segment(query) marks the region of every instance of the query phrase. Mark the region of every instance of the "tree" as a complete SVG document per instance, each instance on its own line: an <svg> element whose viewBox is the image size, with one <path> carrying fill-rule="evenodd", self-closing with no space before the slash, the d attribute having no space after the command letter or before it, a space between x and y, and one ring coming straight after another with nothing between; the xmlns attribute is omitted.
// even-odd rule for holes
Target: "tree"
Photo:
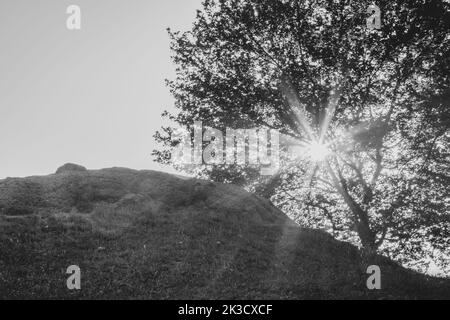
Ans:
<svg viewBox="0 0 450 320"><path fill-rule="evenodd" d="M354 240L356 235L364 251L371 254L381 249L401 260L412 260L424 254L422 244L427 243L428 253L437 252L442 259L449 258L449 144L450 140L449 127L450 5L444 0L377 1L381 14L381 29L369 28L367 24L369 1L321 0L263 0L205 0L192 29L185 33L171 32L173 59L177 66L177 79L168 82L179 112L165 115L182 127L190 127L194 121L202 121L208 126L221 129L263 127L279 130L282 134L282 170L270 178L258 177L258 171L249 166L230 166L218 165L195 168L195 174L215 180L242 184L271 198L274 203L304 224L329 228L337 237ZM170 153L179 141L173 138L173 128L167 127L154 136L163 146L155 152L157 162L170 163Z"/></svg>

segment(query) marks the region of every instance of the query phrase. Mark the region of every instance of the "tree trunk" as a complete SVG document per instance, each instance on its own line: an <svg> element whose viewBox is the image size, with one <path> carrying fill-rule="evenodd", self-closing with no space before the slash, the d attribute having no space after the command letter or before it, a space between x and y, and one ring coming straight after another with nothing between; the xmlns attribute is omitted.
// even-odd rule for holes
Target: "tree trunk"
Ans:
<svg viewBox="0 0 450 320"><path fill-rule="evenodd" d="M340 179L337 178L328 161L327 164L327 168L332 178L334 185L343 198L345 202L351 211L353 215L357 232L362 244L363 250L366 254L372 255L376 253L378 248L376 241L376 237L375 233L371 230L369 218L367 212L362 209L360 205L356 202L348 191L346 182L344 178L340 175Z"/></svg>
<svg viewBox="0 0 450 320"><path fill-rule="evenodd" d="M376 253L378 248L376 244L376 237L374 233L371 229L367 213L360 208L358 204L353 203L350 208L355 218L356 224L356 229L362 245L364 251L369 254L372 255Z"/></svg>

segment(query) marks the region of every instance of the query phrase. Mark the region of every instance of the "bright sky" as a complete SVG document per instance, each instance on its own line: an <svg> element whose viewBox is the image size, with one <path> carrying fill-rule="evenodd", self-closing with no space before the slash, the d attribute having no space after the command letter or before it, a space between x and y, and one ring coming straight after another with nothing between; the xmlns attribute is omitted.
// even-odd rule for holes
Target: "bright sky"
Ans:
<svg viewBox="0 0 450 320"><path fill-rule="evenodd" d="M170 59L169 40L166 29L183 30L189 29L202 0L39 0L0 0L0 178L54 173L59 165L69 162L83 165L90 169L118 166L139 169L170 170L154 163L151 154L155 146L153 133L164 123L160 116L163 110L173 108L173 100L164 82L164 78L174 78L174 67ZM78 5L81 9L81 30L69 31L66 27L66 10L69 5Z"/></svg>

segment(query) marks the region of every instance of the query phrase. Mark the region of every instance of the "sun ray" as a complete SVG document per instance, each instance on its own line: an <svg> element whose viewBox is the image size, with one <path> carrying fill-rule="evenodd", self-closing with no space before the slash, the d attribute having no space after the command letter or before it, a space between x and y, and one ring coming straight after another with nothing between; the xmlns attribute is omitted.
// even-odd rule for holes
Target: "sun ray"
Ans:
<svg viewBox="0 0 450 320"><path fill-rule="evenodd" d="M314 140L315 136L314 132L308 121L304 108L293 87L289 80L284 80L281 86L281 90L287 100L289 105L293 111L296 116L296 120L300 125L301 129L305 132L309 140Z"/></svg>
<svg viewBox="0 0 450 320"><path fill-rule="evenodd" d="M321 144L323 143L336 111L337 106L341 95L341 91L339 87L337 90L332 90L331 93L331 98L328 105L323 122L321 126L321 130L320 135L318 140Z"/></svg>
<svg viewBox="0 0 450 320"><path fill-rule="evenodd" d="M341 90L338 86L331 91L328 105L325 114L325 116L319 129L319 137L315 134L313 129L308 120L305 109L298 96L292 84L288 79L284 79L281 85L281 90L287 101L294 113L300 128L306 135L305 139L297 140L292 144L292 138L287 138L288 146L291 152L298 156L297 158L306 157L311 160L311 164L307 169L305 176L308 185L310 186L322 162L326 162L328 158L332 153L330 148L331 142L326 140L326 136L328 132L337 108L338 103L341 96Z"/></svg>

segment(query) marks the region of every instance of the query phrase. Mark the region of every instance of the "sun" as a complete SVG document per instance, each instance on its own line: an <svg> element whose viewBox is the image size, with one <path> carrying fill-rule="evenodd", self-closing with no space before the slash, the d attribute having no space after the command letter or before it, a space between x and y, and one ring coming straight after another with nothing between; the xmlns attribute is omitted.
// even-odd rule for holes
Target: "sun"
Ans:
<svg viewBox="0 0 450 320"><path fill-rule="evenodd" d="M289 150L291 154L295 155L296 158L309 159L315 162L321 162L327 159L328 156L332 155L333 152L330 148L330 144L321 142L315 139L308 141L304 141L296 145L290 147Z"/></svg>
<svg viewBox="0 0 450 320"><path fill-rule="evenodd" d="M325 160L331 153L331 151L327 145L318 141L313 141L309 143L308 143L306 147L306 150L307 154L312 160L317 162Z"/></svg>

